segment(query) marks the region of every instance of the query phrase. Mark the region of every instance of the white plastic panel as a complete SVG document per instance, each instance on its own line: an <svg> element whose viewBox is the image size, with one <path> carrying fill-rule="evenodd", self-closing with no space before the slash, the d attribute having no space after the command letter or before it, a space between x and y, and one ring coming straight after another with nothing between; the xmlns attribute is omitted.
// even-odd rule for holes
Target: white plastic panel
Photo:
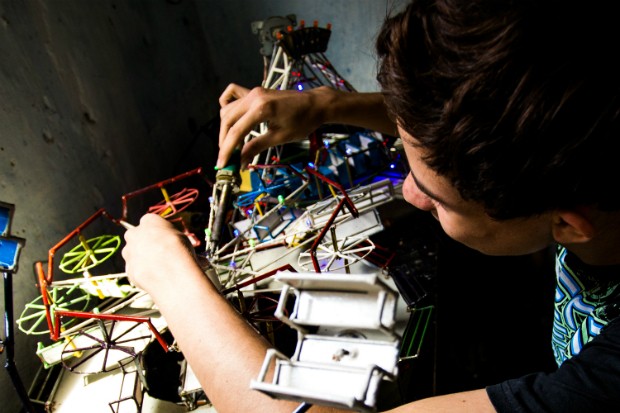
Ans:
<svg viewBox="0 0 620 413"><path fill-rule="evenodd" d="M297 353L293 358L299 362L318 363L325 365L366 368L376 365L387 372L395 375L397 371L396 365L400 349L397 341L380 341L341 337L327 337L316 335L308 335L299 343Z"/></svg>

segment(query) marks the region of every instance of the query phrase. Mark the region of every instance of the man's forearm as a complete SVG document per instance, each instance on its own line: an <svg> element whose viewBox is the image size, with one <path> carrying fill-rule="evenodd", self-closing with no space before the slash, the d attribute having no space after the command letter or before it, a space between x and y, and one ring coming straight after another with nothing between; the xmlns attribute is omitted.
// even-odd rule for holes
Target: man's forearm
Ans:
<svg viewBox="0 0 620 413"><path fill-rule="evenodd" d="M393 136L398 136L395 122L389 117L382 94L377 92L372 93L345 92L332 90L326 97L330 102L326 104L325 117L325 123L331 123L346 124L365 128Z"/></svg>

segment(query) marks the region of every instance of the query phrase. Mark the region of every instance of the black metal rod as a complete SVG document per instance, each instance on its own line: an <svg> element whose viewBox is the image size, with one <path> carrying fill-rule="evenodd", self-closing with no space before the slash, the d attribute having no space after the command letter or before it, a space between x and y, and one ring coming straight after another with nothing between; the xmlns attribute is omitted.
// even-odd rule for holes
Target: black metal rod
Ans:
<svg viewBox="0 0 620 413"><path fill-rule="evenodd" d="M14 325L13 314L12 272L3 272L4 282L4 298L5 312L4 316L5 328L5 338L2 342L4 351L6 351L6 358L5 367L22 402L25 411L29 413L37 413L31 401L20 377L14 361L14 342L13 329Z"/></svg>
<svg viewBox="0 0 620 413"><path fill-rule="evenodd" d="M313 405L307 402L303 402L292 412L295 413L303 413L309 410Z"/></svg>

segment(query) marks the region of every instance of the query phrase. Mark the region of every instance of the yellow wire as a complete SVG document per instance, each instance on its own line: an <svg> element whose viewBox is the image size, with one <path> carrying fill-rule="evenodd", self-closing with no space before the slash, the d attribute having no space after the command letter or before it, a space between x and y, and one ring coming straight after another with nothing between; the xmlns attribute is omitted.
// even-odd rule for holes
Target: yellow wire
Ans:
<svg viewBox="0 0 620 413"><path fill-rule="evenodd" d="M255 198L255 204L254 202L255 207L258 211L260 216L263 216L263 214L262 210L258 201L267 195L263 192Z"/></svg>
<svg viewBox="0 0 620 413"><path fill-rule="evenodd" d="M161 191L164 198L165 202L169 204L171 202L168 194L165 188L164 187L160 187ZM164 217L168 215L168 214L172 212L172 208L170 207L169 207L164 210L164 211L160 213L160 216Z"/></svg>

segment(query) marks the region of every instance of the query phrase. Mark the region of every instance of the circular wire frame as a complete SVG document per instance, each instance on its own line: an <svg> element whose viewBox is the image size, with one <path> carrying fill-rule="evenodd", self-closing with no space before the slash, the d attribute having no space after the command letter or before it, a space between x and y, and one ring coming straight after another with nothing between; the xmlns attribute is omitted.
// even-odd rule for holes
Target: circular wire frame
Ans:
<svg viewBox="0 0 620 413"><path fill-rule="evenodd" d="M274 314L278 304L278 300L263 294L255 294L247 305L246 311L241 314L260 331L260 323L272 323L274 331L281 327L283 324Z"/></svg>
<svg viewBox="0 0 620 413"><path fill-rule="evenodd" d="M63 367L73 373L80 374L93 374L113 371L134 361L152 338L150 331L140 331L139 327L144 326L144 323L129 321L105 320L96 320L97 328L85 329L71 337L66 338L66 343L63 349L61 358Z"/></svg>
<svg viewBox="0 0 620 413"><path fill-rule="evenodd" d="M366 237L345 237L336 241L325 239L318 245L315 255L320 268L321 272L327 272L339 270L347 267L367 257L374 249L375 245L371 240ZM298 258L298 263L300 267L307 271L314 271L314 268L311 250L301 252Z"/></svg>
<svg viewBox="0 0 620 413"><path fill-rule="evenodd" d="M79 283L70 285L49 287L46 292L48 295L50 320L53 322L56 311L83 311L88 308L90 301L90 294L79 288ZM41 295L26 305L20 316L16 321L19 329L27 335L41 335L50 333L49 326L47 322L47 310L44 304L43 296ZM67 326L74 321L74 318L66 323Z"/></svg>
<svg viewBox="0 0 620 413"><path fill-rule="evenodd" d="M120 246L121 242L120 236L116 235L102 235L85 241L85 245L81 243L68 252L64 254L59 266L60 269L66 273L72 274L90 269L102 263L111 257L117 251Z"/></svg>
<svg viewBox="0 0 620 413"><path fill-rule="evenodd" d="M165 218L170 218L181 212L191 205L198 197L199 193L198 189L188 188L184 188L184 189L170 196L168 200L163 200L156 204L148 208L148 212L151 213L157 214Z"/></svg>

